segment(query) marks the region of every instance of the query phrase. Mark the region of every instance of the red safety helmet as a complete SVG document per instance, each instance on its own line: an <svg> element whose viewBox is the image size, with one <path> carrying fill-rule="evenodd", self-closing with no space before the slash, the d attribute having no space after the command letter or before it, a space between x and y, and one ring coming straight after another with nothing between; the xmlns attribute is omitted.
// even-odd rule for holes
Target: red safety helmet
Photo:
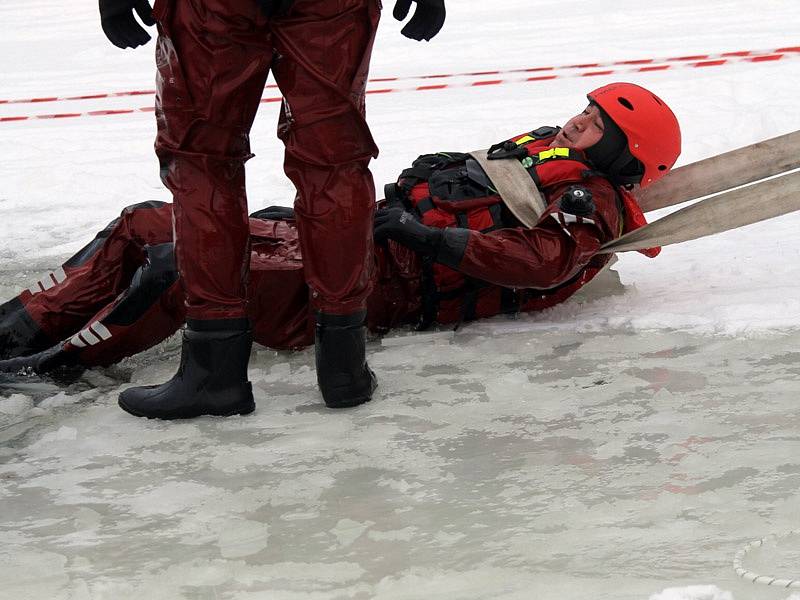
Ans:
<svg viewBox="0 0 800 600"><path fill-rule="evenodd" d="M646 187L666 175L675 163L681 151L681 136L679 124L674 114L664 101L647 89L631 83L618 82L606 85L587 94L588 99L599 107L603 113L617 125L627 139L627 151L644 166L640 182L641 187ZM617 167L625 167L617 162Z"/></svg>

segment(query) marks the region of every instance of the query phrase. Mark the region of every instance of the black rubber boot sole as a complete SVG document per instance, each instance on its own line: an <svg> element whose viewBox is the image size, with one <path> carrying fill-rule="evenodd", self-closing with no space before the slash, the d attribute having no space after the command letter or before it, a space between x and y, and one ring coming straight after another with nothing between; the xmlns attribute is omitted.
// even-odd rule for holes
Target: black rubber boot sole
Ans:
<svg viewBox="0 0 800 600"><path fill-rule="evenodd" d="M145 417L149 419L171 420L188 419L204 416L226 417L230 416L251 414L255 409L255 404L252 394L252 387L249 381L246 385L249 398L237 403L220 403L216 406L207 404L195 403L171 410L142 412L127 404L125 400L125 391L120 394L118 404L121 409L130 414L137 417ZM152 389L160 386L149 386L144 388L130 388L133 389Z"/></svg>
<svg viewBox="0 0 800 600"><path fill-rule="evenodd" d="M351 408L363 404L372 400L372 396L375 390L378 386L377 378L371 368L367 364L366 368L370 378L370 382L368 388L361 394L352 394L352 388L345 388L344 391L340 390L333 391L329 390L325 390L323 396L326 406L333 409L346 408Z"/></svg>
<svg viewBox="0 0 800 600"><path fill-rule="evenodd" d="M251 384L247 379L247 368L252 342L252 333L245 329L227 330L214 327L230 325L229 320L194 323L208 329L192 329L188 326L183 332L180 364L177 373L168 381L160 385L130 387L119 395L118 403L121 409L135 416L168 420L193 418L206 415L213 416L242 415L252 413L255 408Z"/></svg>

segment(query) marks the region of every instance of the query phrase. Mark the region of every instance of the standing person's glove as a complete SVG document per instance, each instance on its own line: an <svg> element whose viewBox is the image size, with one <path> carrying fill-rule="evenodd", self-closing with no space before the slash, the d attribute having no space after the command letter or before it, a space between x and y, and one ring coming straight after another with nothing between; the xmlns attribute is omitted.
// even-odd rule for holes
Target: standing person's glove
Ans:
<svg viewBox="0 0 800 600"><path fill-rule="evenodd" d="M427 255L434 255L438 253L442 238L442 230L422 224L410 213L400 208L385 208L377 211L374 221L374 240L376 244L382 243L389 239L393 240L416 252Z"/></svg>
<svg viewBox="0 0 800 600"><path fill-rule="evenodd" d="M436 35L443 26L446 15L444 0L413 0L417 5L413 16L401 31L404 36L417 41L424 40L428 41ZM393 12L394 18L400 21L404 20L408 14L412 0L401 0L397 0Z"/></svg>
<svg viewBox="0 0 800 600"><path fill-rule="evenodd" d="M136 12L143 23L148 26L154 26L156 22L152 15L152 10L148 0L99 0L99 8L102 28L107 38L116 46L123 49L128 48L135 48L148 42L152 38L136 20L133 13Z"/></svg>

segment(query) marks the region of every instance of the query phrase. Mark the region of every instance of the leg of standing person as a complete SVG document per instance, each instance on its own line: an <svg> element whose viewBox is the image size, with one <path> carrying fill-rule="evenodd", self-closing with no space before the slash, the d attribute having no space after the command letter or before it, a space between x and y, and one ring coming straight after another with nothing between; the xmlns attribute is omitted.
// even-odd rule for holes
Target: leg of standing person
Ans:
<svg viewBox="0 0 800 600"><path fill-rule="evenodd" d="M158 131L155 148L160 160L162 181L173 192L175 237L177 265L186 297L187 327L184 331L181 364L176 375L166 384L128 389L120 395L120 407L134 415L164 418L188 418L204 414L223 415L252 413L254 402L247 374L252 338L246 311L246 290L249 262L249 237L244 164L250 157L249 133L262 95L273 54L267 19L253 0L159 0L152 10L160 28L155 58L158 66L156 112Z"/></svg>
<svg viewBox="0 0 800 600"><path fill-rule="evenodd" d="M331 407L355 406L369 400L377 382L365 359L365 316L373 269L372 238L375 192L368 162L378 152L365 119L365 89L372 46L380 14L379 0L341 0L337 2L295 0L288 14L271 22L277 56L272 70L284 97L278 134L286 145L285 171L298 190L295 206L306 279L310 289L312 307L316 312L316 362L318 383L326 404Z"/></svg>
<svg viewBox="0 0 800 600"><path fill-rule="evenodd" d="M135 47L151 39L132 15L135 11L146 26L159 21L157 119L159 130L156 147L162 166L162 178L175 198L176 253L187 300L188 320L179 372L166 385L127 389L120 397L120 406L134 414L156 418L166 402L171 413L187 417L203 414L243 414L254 409L247 373L250 339L247 327L245 293L248 265L243 163L249 156L249 132L272 58L272 34L281 39L274 46L287 69L277 78L288 103L284 105L281 133L287 147L286 173L298 184L302 246L315 252L306 270L317 315L317 372L322 393L329 406L350 406L369 400L376 381L364 358L364 310L369 289L371 230L360 222L370 220L374 200L367 162L377 152L363 117L363 101L370 54L381 6L380 0L340 0L333 2L298 0L287 16L283 11L295 2L283 0L157 0L151 16L147 0L99 0L101 21L108 39L120 48ZM401 33L414 39L431 39L444 21L444 0L415 0L419 8ZM397 0L395 18L405 19L412 0ZM320 160L313 158L313 131L325 134L319 145ZM275 19L274 28L258 9L260 4ZM300 119L293 117L291 105L300 109ZM367 211L359 210L361 202L370 204ZM310 243L320 233L320 244ZM324 258L329 248L334 258Z"/></svg>

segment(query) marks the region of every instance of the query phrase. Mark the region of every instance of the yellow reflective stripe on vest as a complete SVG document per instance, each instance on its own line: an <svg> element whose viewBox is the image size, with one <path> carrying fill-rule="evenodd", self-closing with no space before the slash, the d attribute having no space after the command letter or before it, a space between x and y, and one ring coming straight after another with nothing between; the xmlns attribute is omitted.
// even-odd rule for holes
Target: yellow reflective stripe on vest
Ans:
<svg viewBox="0 0 800 600"><path fill-rule="evenodd" d="M527 143L527 142L536 141L536 139L528 135L526 135L521 138L517 140L515 142L518 146Z"/></svg>
<svg viewBox="0 0 800 600"><path fill-rule="evenodd" d="M570 150L567 148L563 148L558 147L554 148L550 148L547 150L539 152L537 156L539 161L541 161L557 157L569 157Z"/></svg>

